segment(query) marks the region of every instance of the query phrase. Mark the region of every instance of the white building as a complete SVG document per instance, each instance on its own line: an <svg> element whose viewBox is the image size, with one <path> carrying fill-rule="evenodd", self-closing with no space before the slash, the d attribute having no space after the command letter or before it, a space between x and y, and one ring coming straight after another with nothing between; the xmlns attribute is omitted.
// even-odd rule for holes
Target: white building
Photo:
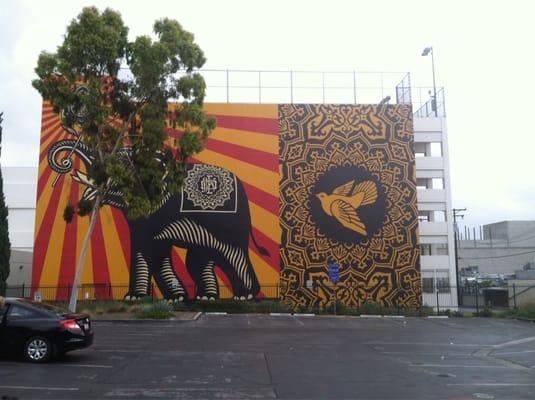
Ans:
<svg viewBox="0 0 535 400"><path fill-rule="evenodd" d="M414 122L417 189L417 196L419 215L419 228L421 255L421 270L423 286L423 303L436 308L438 291L438 306L452 308L457 307L454 237L450 176L446 119L439 115L421 118L415 115Z"/></svg>
<svg viewBox="0 0 535 400"><path fill-rule="evenodd" d="M8 285L13 285L30 284L31 280L32 255L33 251L37 181L37 167L2 167L3 184L3 188L9 215L8 214L9 234L11 246L10 274L7 281Z"/></svg>

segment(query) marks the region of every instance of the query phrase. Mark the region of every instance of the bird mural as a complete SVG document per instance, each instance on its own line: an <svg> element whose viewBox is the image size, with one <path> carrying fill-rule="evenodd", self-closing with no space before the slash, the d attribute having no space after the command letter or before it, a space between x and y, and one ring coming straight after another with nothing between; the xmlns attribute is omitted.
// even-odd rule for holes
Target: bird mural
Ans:
<svg viewBox="0 0 535 400"><path fill-rule="evenodd" d="M356 178L334 189L330 195L322 191L316 195L320 202L323 210L326 214L335 218L344 227L360 234L360 235L367 236L366 226L357 214L357 210L359 207L375 203L378 197L376 184L372 181L367 180L357 184Z"/></svg>

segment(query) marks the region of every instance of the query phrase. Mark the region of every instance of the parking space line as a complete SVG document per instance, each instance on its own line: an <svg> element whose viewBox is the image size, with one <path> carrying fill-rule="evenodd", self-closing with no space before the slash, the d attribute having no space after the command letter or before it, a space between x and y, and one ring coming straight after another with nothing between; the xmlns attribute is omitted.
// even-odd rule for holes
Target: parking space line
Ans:
<svg viewBox="0 0 535 400"><path fill-rule="evenodd" d="M512 355L530 353L535 353L535 350L524 350L522 351L501 352L493 352L492 356L507 355Z"/></svg>
<svg viewBox="0 0 535 400"><path fill-rule="evenodd" d="M474 344L453 343L425 342L379 342L374 341L370 342L364 342L361 344L368 345L392 345L396 346L398 345L421 346L450 346L473 347L493 347L492 345Z"/></svg>
<svg viewBox="0 0 535 400"><path fill-rule="evenodd" d="M83 364L79 364L71 363L73 364L61 363L55 363L50 365L59 366L77 367L82 368L113 368L113 366L111 365L103 365Z"/></svg>
<svg viewBox="0 0 535 400"><path fill-rule="evenodd" d="M535 336L531 336L533 337L528 337L516 340L506 342L492 346L494 348L501 348L515 345L520 344L529 343L527 342L535 341Z"/></svg>
<svg viewBox="0 0 535 400"><path fill-rule="evenodd" d="M506 366L484 365L463 365L441 364L431 364L409 363L409 366L414 367L422 367L443 368L483 368L504 369L508 369L510 368Z"/></svg>
<svg viewBox="0 0 535 400"><path fill-rule="evenodd" d="M535 383L498 383L494 382L490 383L476 382L472 382L474 383L457 383L447 384L447 386L499 386L535 386Z"/></svg>
<svg viewBox="0 0 535 400"><path fill-rule="evenodd" d="M23 390L39 390L60 391L76 391L80 390L79 388L75 387L50 387L28 386L18 386L4 385L0 385L0 389L4 389Z"/></svg>

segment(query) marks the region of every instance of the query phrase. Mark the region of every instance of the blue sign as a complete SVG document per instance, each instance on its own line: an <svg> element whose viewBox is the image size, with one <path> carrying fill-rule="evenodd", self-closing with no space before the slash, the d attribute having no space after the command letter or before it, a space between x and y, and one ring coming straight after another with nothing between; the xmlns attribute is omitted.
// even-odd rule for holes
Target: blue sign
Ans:
<svg viewBox="0 0 535 400"><path fill-rule="evenodd" d="M339 281L339 265L334 262L330 262L328 266L328 274L331 281L335 284Z"/></svg>

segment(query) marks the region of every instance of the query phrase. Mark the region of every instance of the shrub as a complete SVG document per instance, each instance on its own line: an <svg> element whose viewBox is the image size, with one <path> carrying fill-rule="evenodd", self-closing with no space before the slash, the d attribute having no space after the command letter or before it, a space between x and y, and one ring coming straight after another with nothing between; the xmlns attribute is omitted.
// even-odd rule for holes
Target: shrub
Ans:
<svg viewBox="0 0 535 400"><path fill-rule="evenodd" d="M484 317L493 317L494 315L494 314L490 308L486 305L482 310L477 313L474 313L475 316Z"/></svg>
<svg viewBox="0 0 535 400"><path fill-rule="evenodd" d="M383 314L383 307L381 304L371 301L365 301L359 308L359 314L370 315L376 315Z"/></svg>
<svg viewBox="0 0 535 400"><path fill-rule="evenodd" d="M149 304L142 305L141 310L135 314L137 319L166 319L170 318L173 314L172 313L173 307L166 302L160 301L162 302L156 302Z"/></svg>

